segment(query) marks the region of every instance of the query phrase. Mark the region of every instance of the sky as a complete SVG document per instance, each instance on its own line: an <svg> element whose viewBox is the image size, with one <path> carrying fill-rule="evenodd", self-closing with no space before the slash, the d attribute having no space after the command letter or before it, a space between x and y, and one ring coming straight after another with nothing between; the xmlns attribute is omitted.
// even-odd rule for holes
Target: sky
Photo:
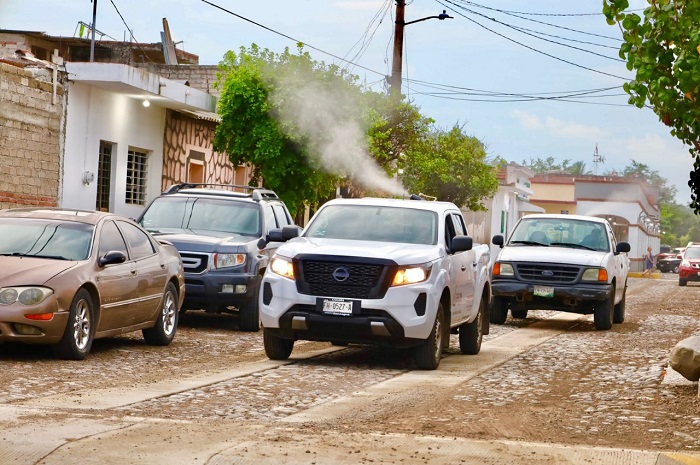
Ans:
<svg viewBox="0 0 700 465"><path fill-rule="evenodd" d="M684 146L650 109L639 109L629 104L621 85L632 77L618 56L621 34L617 26L608 26L601 12L602 0L563 1L559 0L407 0L405 22L438 15L444 10L453 18L442 20L432 18L404 26L402 91L423 115L434 119L438 127L448 129L458 124L466 133L483 141L489 155L520 163L552 157L556 163L583 161L592 175L622 170L634 160L656 171L677 189L676 202L687 205L690 200L688 176L693 160ZM96 29L105 40L134 40L144 43L159 43L165 17L177 47L198 55L201 65L217 65L226 52L255 44L277 53L302 41L313 59L346 67L375 90L386 90L386 77L391 76L395 6L392 0L97 0ZM79 22L92 23L93 3L89 0L0 0L0 28L40 31L57 36L77 36ZM643 9L647 0L630 0L631 9Z"/></svg>

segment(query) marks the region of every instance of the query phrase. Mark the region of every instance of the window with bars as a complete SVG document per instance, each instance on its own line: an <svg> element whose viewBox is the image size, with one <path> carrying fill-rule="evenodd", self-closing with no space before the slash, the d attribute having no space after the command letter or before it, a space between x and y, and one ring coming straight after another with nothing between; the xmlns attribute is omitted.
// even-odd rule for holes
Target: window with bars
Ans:
<svg viewBox="0 0 700 465"><path fill-rule="evenodd" d="M127 171L127 179L125 201L126 204L139 205L145 205L146 201L147 179L147 171L148 153L134 149L128 150Z"/></svg>
<svg viewBox="0 0 700 465"><path fill-rule="evenodd" d="M112 158L113 144L109 142L100 141L99 154L97 185L96 210L101 211L109 211L110 203L111 176Z"/></svg>

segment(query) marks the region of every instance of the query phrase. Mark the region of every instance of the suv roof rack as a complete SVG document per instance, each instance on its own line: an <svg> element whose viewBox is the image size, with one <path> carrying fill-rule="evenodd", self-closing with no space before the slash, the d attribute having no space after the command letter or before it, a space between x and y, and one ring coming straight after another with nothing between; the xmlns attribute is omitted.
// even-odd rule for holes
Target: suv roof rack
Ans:
<svg viewBox="0 0 700 465"><path fill-rule="evenodd" d="M164 195L174 194L184 189L205 188L209 187L218 188L225 188L231 190L230 194L237 194L242 196L251 197L253 201L268 200L278 200L279 198L275 192L271 190L256 186L228 184L214 183L179 183L172 185L163 192ZM241 189L253 192L247 194L234 192L233 189Z"/></svg>

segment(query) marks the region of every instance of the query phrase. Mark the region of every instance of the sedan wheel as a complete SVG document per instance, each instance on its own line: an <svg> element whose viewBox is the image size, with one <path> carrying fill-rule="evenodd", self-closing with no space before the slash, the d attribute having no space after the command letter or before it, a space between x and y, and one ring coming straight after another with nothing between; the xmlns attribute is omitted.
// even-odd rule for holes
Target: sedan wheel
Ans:
<svg viewBox="0 0 700 465"><path fill-rule="evenodd" d="M160 311L153 327L141 331L147 344L164 346L170 344L175 335L179 316L178 301L175 287L172 283L168 283L161 302Z"/></svg>
<svg viewBox="0 0 700 465"><path fill-rule="evenodd" d="M80 289L76 294L71 305L67 324L62 338L53 348L54 353L61 359L78 360L84 359L90 351L93 339L92 323L93 319L93 304L92 299L88 291L84 289Z"/></svg>

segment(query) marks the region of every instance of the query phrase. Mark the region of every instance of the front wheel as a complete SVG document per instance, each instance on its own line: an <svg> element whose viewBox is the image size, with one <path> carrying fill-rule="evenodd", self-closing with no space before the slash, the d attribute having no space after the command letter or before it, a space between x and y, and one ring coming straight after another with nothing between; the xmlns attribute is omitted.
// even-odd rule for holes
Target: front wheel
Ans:
<svg viewBox="0 0 700 465"><path fill-rule="evenodd" d="M490 317L490 323L495 324L504 324L507 318L508 310L505 298L501 297L494 296L493 299Z"/></svg>
<svg viewBox="0 0 700 465"><path fill-rule="evenodd" d="M685 279L679 278L679 286L686 286L687 284L687 279Z"/></svg>
<svg viewBox="0 0 700 465"><path fill-rule="evenodd" d="M483 322L485 305L483 300L481 298L476 318L470 323L462 324L459 328L459 339L460 351L464 354L474 355L479 353L483 338Z"/></svg>
<svg viewBox="0 0 700 465"><path fill-rule="evenodd" d="M153 327L142 330L143 337L147 344L161 346L169 345L175 336L178 320L179 312L178 307L177 292L173 283L168 283L162 299L158 316Z"/></svg>
<svg viewBox="0 0 700 465"><path fill-rule="evenodd" d="M673 273L678 274L679 270L679 265L674 265L673 269Z"/></svg>
<svg viewBox="0 0 700 465"><path fill-rule="evenodd" d="M443 324L444 319L443 312L443 306L441 302L437 308L437 313L432 330L428 338L415 349L415 358L418 369L427 370L435 370L439 365L442 354Z"/></svg>
<svg viewBox="0 0 700 465"><path fill-rule="evenodd" d="M53 346L53 350L56 356L62 359L75 360L82 360L89 354L93 340L93 334L92 325L94 312L92 298L86 289L80 289L76 294L71 304L68 321L62 338L57 344Z"/></svg>
<svg viewBox="0 0 700 465"><path fill-rule="evenodd" d="M287 360L291 354L292 350L293 350L294 340L281 338L277 336L269 329L265 328L263 331L263 335L264 349L267 356L272 360Z"/></svg>
<svg viewBox="0 0 700 465"><path fill-rule="evenodd" d="M626 295L626 285L624 291L623 289L623 294L622 298L618 304L615 304L614 308L613 319L613 323L618 324L623 323L625 319Z"/></svg>
<svg viewBox="0 0 700 465"><path fill-rule="evenodd" d="M612 326L613 321L615 289L613 285L610 296L604 301L595 303L594 312L594 325L597 330L609 330Z"/></svg>

